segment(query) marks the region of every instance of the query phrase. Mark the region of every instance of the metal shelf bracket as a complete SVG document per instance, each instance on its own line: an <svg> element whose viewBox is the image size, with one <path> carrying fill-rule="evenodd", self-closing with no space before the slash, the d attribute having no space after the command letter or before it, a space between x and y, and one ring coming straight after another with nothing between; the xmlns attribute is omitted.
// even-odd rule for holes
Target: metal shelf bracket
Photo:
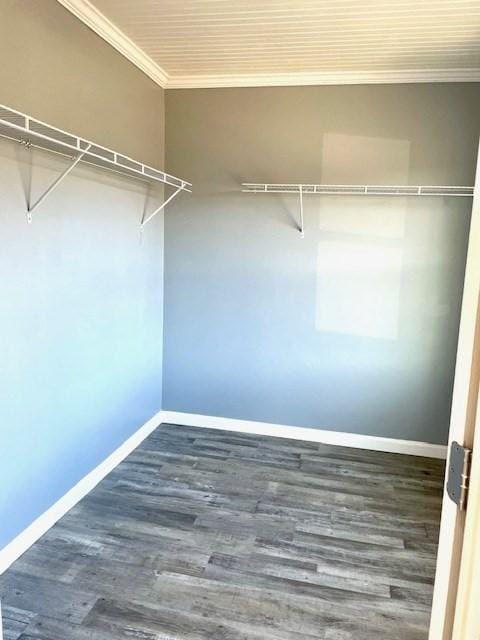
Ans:
<svg viewBox="0 0 480 640"><path fill-rule="evenodd" d="M72 162L54 181L44 192L33 204L28 206L27 215L27 220L29 224L32 222L32 214L35 209L55 190L64 179L77 165L81 161L83 157L90 149L91 145L89 144L81 153L74 157ZM30 146L26 147L30 149Z"/></svg>
<svg viewBox="0 0 480 640"><path fill-rule="evenodd" d="M141 222L141 229L143 232L143 229L149 221L150 221L166 207L182 190L185 190L185 185L183 184L175 190L166 200L151 213L147 217L145 213Z"/></svg>
<svg viewBox="0 0 480 640"><path fill-rule="evenodd" d="M299 184L299 191L300 213L300 227L299 229L301 237L304 238L304 220L303 199L303 185Z"/></svg>

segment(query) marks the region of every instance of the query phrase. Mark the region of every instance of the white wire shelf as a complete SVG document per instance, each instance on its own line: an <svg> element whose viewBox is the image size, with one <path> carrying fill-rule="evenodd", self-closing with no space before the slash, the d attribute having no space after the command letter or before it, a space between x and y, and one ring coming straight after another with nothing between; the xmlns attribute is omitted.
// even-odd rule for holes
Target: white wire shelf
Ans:
<svg viewBox="0 0 480 640"><path fill-rule="evenodd" d="M331 195L364 195L403 196L437 196L472 197L474 193L474 187L464 186L417 186L403 185L399 186L381 185L339 185L317 184L293 184L243 183L241 191L249 193L281 193Z"/></svg>
<svg viewBox="0 0 480 640"><path fill-rule="evenodd" d="M340 196L344 195L365 196L428 196L457 197L474 197L474 187L466 186L420 186L400 185L396 186L388 185L340 185L318 184L270 183L242 183L242 191L246 193L295 194L299 196L300 218L298 229L302 237L304 237L304 218L303 195L333 195Z"/></svg>
<svg viewBox="0 0 480 640"><path fill-rule="evenodd" d="M161 183L177 189L164 204L142 220L142 227L166 206L180 191L191 192L192 188L191 183L137 161L129 157L85 139L52 126L13 109L0 105L0 136L20 143L29 148L37 148L56 153L71 158L72 162L67 168L29 209L28 221L31 222L31 213L58 185L79 162L85 163L150 183Z"/></svg>

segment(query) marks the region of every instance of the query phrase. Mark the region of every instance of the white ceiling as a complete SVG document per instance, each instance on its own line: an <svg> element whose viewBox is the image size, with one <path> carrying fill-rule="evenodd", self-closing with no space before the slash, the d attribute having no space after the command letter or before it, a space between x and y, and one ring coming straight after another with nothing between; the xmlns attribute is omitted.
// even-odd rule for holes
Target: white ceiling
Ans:
<svg viewBox="0 0 480 640"><path fill-rule="evenodd" d="M480 80L480 0L133 0L59 0L163 86L235 86L367 82Z"/></svg>

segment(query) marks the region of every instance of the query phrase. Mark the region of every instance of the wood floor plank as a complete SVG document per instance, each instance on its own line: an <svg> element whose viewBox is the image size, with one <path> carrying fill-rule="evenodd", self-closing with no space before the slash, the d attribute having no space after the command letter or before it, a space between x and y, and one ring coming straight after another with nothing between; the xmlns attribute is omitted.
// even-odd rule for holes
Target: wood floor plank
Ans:
<svg viewBox="0 0 480 640"><path fill-rule="evenodd" d="M0 578L5 640L427 640L433 586L444 473L443 461L210 429L162 425Z"/></svg>
<svg viewBox="0 0 480 640"><path fill-rule="evenodd" d="M4 625L4 640L18 640L31 622L37 617L34 613L6 605L3 602L2 610Z"/></svg>

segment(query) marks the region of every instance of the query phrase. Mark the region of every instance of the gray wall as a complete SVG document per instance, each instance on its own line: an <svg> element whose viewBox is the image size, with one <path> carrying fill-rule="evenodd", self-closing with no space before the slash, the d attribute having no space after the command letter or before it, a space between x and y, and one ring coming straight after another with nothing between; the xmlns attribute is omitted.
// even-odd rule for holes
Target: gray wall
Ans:
<svg viewBox="0 0 480 640"><path fill-rule="evenodd" d="M163 221L159 218L151 223L140 240L139 223L145 203L145 185L88 166L78 167L35 213L32 226L26 224L26 201L30 180L32 197L38 196L66 165L66 160L37 151L28 152L12 142L0 141L0 549L58 499L161 408L162 362ZM0 0L0 102L158 166L163 166L164 92L54 0L36 2ZM159 198L152 195L150 206Z"/></svg>
<svg viewBox="0 0 480 640"><path fill-rule="evenodd" d="M166 152L168 171L187 176L194 184L194 195L177 200L166 213L163 409L440 443L446 443L471 201L459 198L413 198L305 197L305 239L301 239L295 227L299 202L290 196L240 194L241 181L469 185L473 182L480 121L480 85L417 85L185 90L167 91Z"/></svg>

